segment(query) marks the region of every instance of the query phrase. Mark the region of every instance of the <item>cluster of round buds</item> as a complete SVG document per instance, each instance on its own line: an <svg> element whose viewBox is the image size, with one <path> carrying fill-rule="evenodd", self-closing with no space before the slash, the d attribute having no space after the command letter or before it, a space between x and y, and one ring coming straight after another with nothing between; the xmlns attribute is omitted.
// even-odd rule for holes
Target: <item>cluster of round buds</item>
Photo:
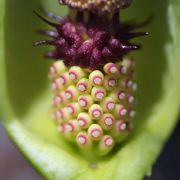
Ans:
<svg viewBox="0 0 180 180"><path fill-rule="evenodd" d="M116 63L107 63L104 65L102 70L90 70L76 66L68 67L61 61L57 61L51 65L49 77L52 81L52 90L54 95L53 100L52 114L54 121L58 124L58 128L63 137L68 140L76 143L81 149L89 149L97 147L97 151L100 155L104 155L111 151L115 144L125 140L132 130L133 118L135 114L134 106L135 100L134 93L136 89L136 85L134 82L134 60L128 58Z"/></svg>
<svg viewBox="0 0 180 180"><path fill-rule="evenodd" d="M131 4L132 0L59 0L59 3L62 4L68 5L70 8L74 8L83 11L81 10L86 10L97 13L101 14L114 12L120 9L128 7Z"/></svg>

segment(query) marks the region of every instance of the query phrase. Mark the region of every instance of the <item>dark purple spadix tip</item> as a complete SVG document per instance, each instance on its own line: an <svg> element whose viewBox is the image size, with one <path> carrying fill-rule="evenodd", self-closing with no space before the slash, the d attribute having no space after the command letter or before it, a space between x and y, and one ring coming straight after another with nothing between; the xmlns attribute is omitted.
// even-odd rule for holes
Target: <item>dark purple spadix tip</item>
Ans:
<svg viewBox="0 0 180 180"><path fill-rule="evenodd" d="M62 59L66 66L79 66L85 68L92 69L90 70L101 69L107 62L117 62L122 60L123 56L131 51L136 50L140 48L140 46L136 44L133 44L129 41L133 38L148 35L148 32L133 32L135 25L131 26L126 24L121 24L119 20L119 14L117 11L110 19L108 15L99 15L89 12L87 18L81 10L81 12L77 11L75 17L68 16L63 18L44 11L43 13L49 18L53 19L53 23L36 12L34 13L39 17L45 22L54 27L57 31L49 31L45 30L39 31L41 34L46 35L52 39L48 40L43 40L35 43L34 45L36 46L45 44L54 46L55 48L52 52L47 53L46 57L56 59Z"/></svg>

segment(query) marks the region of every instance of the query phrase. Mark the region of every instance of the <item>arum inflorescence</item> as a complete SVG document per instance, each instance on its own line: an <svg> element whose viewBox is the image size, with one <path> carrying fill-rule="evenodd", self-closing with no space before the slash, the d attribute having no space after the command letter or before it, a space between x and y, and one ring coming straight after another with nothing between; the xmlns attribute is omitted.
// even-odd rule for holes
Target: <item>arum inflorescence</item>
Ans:
<svg viewBox="0 0 180 180"><path fill-rule="evenodd" d="M103 155L109 152L116 144L125 140L132 130L135 113L134 107L135 97L134 93L137 87L134 81L134 67L135 63L132 58L126 58L123 56L134 50L139 49L139 45L133 44L129 41L133 38L146 35L148 33L140 32L131 32L136 26L120 23L118 9L123 7L123 1L118 1L119 3L115 6L115 1L108 1L104 4L97 1L88 2L80 1L75 3L74 1L63 1L72 8L79 9L75 11L70 10L70 14L64 18L55 15L45 10L43 10L47 16L52 18L58 22L52 22L35 12L37 16L50 25L56 28L57 31L42 31L40 32L52 38L52 40L44 40L36 42L35 45L39 45L46 44L55 46L55 49L47 53L45 57L53 58L57 60L50 68L50 78L52 81L52 90L54 95L53 100L52 115L53 120L57 122L59 131L68 141L75 142L81 149L96 149L99 155ZM97 7L99 13L95 12L93 7ZM98 6L92 6L91 3L95 4ZM106 14L103 8L107 9ZM115 9L111 7L117 7Z"/></svg>

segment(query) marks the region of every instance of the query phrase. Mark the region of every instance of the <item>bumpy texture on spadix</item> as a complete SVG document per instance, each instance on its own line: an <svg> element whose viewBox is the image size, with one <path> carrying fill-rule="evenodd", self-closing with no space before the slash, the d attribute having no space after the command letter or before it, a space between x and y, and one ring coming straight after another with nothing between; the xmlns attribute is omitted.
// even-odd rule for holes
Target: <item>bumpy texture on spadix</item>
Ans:
<svg viewBox="0 0 180 180"><path fill-rule="evenodd" d="M124 58L124 55L131 51L139 48L139 46L130 43L130 39L136 37L145 35L148 33L140 32L132 32L133 29L142 25L131 25L119 23L119 13L114 13L111 17L107 15L98 15L93 13L75 12L70 11L70 15L64 18L55 15L46 11L42 11L49 17L57 21L57 24L49 21L35 12L41 19L56 28L57 31L40 31L42 34L47 35L53 40L45 40L34 43L36 45L47 44L55 46L54 50L49 52L46 56L58 60L51 65L50 73L50 77L52 81L52 90L54 94L53 100L52 115L53 120L57 123L60 134L67 140L75 143L82 149L90 150L90 152L95 151L100 155L104 155L111 151L115 144L122 142L131 132L133 123L132 121L135 114L134 106L135 98L134 92L137 87L134 81L134 61L130 58Z"/></svg>
<svg viewBox="0 0 180 180"><path fill-rule="evenodd" d="M121 62L117 63L109 63L105 64L102 71L96 70L88 70L81 68L78 66L66 67L62 61L58 61L52 64L50 71L50 78L52 81L52 90L54 95L52 112L53 120L57 123L59 132L68 140L77 143L80 148L90 149L97 145L97 150L100 155L103 155L107 153L113 148L115 144L124 140L132 130L133 118L135 114L134 105L135 100L134 93L137 87L133 80L134 72L134 61L131 59L125 59Z"/></svg>
<svg viewBox="0 0 180 180"><path fill-rule="evenodd" d="M129 6L132 0L59 0L59 3L67 5L72 8L75 8L82 11L82 10L86 10L91 11L98 13L109 13L117 11L120 9L125 8Z"/></svg>

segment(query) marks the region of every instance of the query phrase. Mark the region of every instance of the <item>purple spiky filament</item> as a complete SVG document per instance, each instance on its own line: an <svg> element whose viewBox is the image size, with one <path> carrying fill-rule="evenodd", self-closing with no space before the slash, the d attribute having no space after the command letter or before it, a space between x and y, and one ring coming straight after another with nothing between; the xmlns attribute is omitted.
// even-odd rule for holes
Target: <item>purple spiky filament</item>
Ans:
<svg viewBox="0 0 180 180"><path fill-rule="evenodd" d="M116 63L106 63L100 72L100 70L89 70L76 66L68 67L61 61L57 61L53 63L50 69L50 76L52 83L56 82L56 88L52 88L53 94L54 94L52 111L53 119L57 124L61 135L68 141L73 142L82 149L86 149L86 152L93 152L92 149L95 150L95 154L104 155L111 151L114 146L126 139L127 136L131 133L133 121L135 114L134 106L135 102L135 95L136 85L134 82L134 61L130 58L124 59L120 62ZM113 89L109 88L107 81L109 76L116 78L117 85L116 83ZM78 85L83 82L86 83L88 80L88 91L80 91ZM101 83L94 83L94 78L101 77ZM59 80L59 77L66 77L66 81ZM122 74L122 68L127 69Z"/></svg>
<svg viewBox="0 0 180 180"><path fill-rule="evenodd" d="M119 12L114 13L112 17L105 15L101 16L93 13L86 13L87 16L85 18L85 13L77 11L75 14L75 18L70 16L63 18L58 18L50 13L46 12L47 16L59 21L56 24L48 21L43 17L36 13L41 19L56 29L56 31L41 31L41 33L46 35L52 38L51 40L46 40L40 41L35 43L35 46L45 44L54 46L56 48L54 50L47 53L45 57L56 59L56 60L61 59L63 60L66 66L78 66L83 68L87 68L91 70L97 69L101 70L103 66L109 62L113 62L114 63L120 61L127 54L131 51L139 49L140 47L139 45L133 44L129 41L133 38L141 36L147 35L147 33L141 32L132 32L136 26L127 25L120 23L119 18Z"/></svg>

